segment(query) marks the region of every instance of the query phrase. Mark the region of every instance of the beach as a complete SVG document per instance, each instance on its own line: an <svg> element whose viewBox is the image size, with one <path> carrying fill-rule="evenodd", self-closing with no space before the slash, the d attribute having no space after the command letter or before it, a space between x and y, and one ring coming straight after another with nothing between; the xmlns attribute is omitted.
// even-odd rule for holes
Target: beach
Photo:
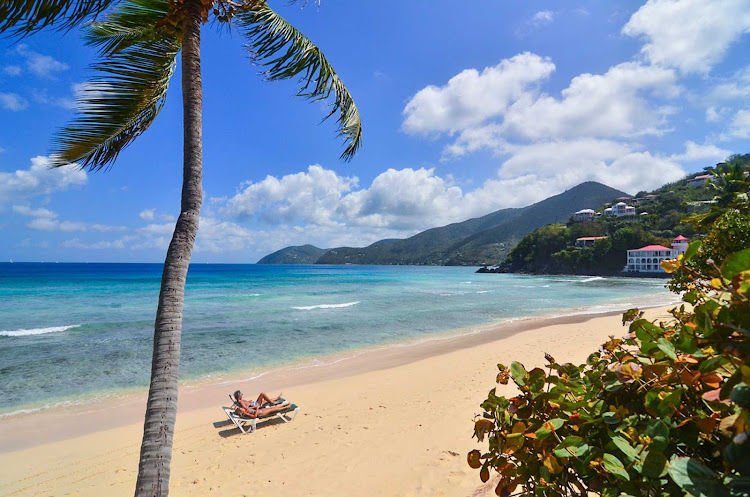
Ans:
<svg viewBox="0 0 750 497"><path fill-rule="evenodd" d="M406 345L377 348L338 357L317 367L281 368L254 379L239 377L181 387L172 463L170 491L172 495L247 495L270 491L301 495L343 496L364 493L375 495L482 495L492 491L466 463L466 453L478 444L471 438L474 416L481 413L480 403L495 385L496 364L517 360L529 367L544 365L543 352L551 353L559 362L581 362L611 335L624 335L620 312L601 314L528 319L477 328L477 332L445 336ZM132 495L136 476L146 392L139 391L116 400L0 418L0 495ZM283 396L302 408L295 421L289 424L273 421L262 423L255 434L242 435L226 418L220 407L229 403L227 395L239 387L249 398L262 390L274 395L283 390ZM666 319L668 306L647 310L647 319ZM510 386L498 391L511 393Z"/></svg>

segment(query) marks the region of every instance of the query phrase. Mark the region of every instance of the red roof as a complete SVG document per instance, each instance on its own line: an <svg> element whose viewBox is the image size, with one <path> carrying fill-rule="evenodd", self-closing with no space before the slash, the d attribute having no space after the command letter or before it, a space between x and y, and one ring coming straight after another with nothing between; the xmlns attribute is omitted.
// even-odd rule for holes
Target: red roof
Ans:
<svg viewBox="0 0 750 497"><path fill-rule="evenodd" d="M606 236L601 236L597 237L581 237L576 239L576 241L587 241L604 239L609 238Z"/></svg>
<svg viewBox="0 0 750 497"><path fill-rule="evenodd" d="M679 235L672 240L677 241L687 241L689 240L685 237L681 235Z"/></svg>
<svg viewBox="0 0 750 497"><path fill-rule="evenodd" d="M672 249L659 245L649 245L638 249L633 249L630 251L655 251L670 250Z"/></svg>

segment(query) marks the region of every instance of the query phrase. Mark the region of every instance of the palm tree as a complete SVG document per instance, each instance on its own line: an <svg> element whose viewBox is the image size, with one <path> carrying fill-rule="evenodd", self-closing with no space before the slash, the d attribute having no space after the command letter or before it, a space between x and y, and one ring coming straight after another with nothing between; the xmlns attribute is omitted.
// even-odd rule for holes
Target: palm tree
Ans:
<svg viewBox="0 0 750 497"><path fill-rule="evenodd" d="M341 159L350 160L361 145L361 123L357 108L350 94L320 49L261 0L9 0L0 5L0 32L22 37L48 25L66 29L105 13L105 18L85 26L86 41L99 49L99 61L94 65L95 77L88 83L74 120L56 135L53 157L55 167L75 163L92 171L110 167L123 149L147 129L163 106L178 53L182 52L182 73L184 156L181 209L165 259L155 323L151 377L135 496L167 496L174 426L176 416L184 287L192 249L198 230L202 193L202 99L200 57L201 26L212 17L221 25L236 28L244 35L253 59L267 68L263 74L270 80L302 77L298 95L314 101L334 97L329 117L338 111L338 128L347 143Z"/></svg>

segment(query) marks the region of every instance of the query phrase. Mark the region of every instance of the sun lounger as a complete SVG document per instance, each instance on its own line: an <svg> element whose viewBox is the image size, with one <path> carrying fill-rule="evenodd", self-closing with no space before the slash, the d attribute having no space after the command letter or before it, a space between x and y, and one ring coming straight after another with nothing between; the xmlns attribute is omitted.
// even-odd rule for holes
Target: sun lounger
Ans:
<svg viewBox="0 0 750 497"><path fill-rule="evenodd" d="M277 417L286 423L293 421L296 417L300 409L294 404L289 404L287 409L256 418L251 418L239 415L235 413L235 407L222 407L222 409L230 420L238 427L243 434L251 433L255 432L258 421L263 421ZM245 427L249 424L249 428Z"/></svg>

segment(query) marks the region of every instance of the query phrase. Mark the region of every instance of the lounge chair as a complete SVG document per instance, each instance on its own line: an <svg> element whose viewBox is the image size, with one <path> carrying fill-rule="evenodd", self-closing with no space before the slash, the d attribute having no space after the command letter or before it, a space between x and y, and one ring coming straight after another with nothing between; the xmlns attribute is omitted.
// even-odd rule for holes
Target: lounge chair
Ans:
<svg viewBox="0 0 750 497"><path fill-rule="evenodd" d="M255 432L258 421L261 421L277 417L286 423L293 421L296 417L300 409L296 404L289 404L289 406L284 410L256 418L251 418L239 415L235 413L235 406L231 407L222 407L222 409L230 420L238 427L243 434L251 433ZM249 428L244 427L249 424Z"/></svg>

